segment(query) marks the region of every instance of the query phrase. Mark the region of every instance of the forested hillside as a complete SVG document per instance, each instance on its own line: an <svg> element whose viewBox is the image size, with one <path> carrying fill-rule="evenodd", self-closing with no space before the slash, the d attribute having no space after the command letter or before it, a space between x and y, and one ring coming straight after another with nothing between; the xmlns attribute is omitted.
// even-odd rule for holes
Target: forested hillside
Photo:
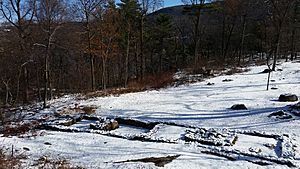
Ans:
<svg viewBox="0 0 300 169"><path fill-rule="evenodd" d="M137 87L141 89L148 87L159 87L170 81L173 73L180 69L186 69L193 73L202 73L207 70L241 66L250 63L253 59L259 57L264 64L268 62L274 71L277 58L295 59L300 49L300 0L251 0L185 1L185 5L166 8L162 8L162 0L122 0L118 5L112 0L75 0L71 2L66 0L0 0L0 75L1 79L0 92L0 105L11 105L15 103L27 103L31 101L44 101L44 106L47 107L47 101L57 95L65 93L94 91L117 87Z"/></svg>

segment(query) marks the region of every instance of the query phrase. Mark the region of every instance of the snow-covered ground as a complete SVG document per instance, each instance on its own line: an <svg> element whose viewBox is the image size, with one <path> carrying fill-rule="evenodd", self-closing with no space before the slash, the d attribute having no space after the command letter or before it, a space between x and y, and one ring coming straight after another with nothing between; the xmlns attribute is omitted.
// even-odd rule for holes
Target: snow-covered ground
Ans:
<svg viewBox="0 0 300 169"><path fill-rule="evenodd" d="M80 106L92 106L97 108L94 115L112 118L116 117L129 118L147 122L161 122L166 124L159 124L150 131L142 128L121 125L119 129L110 132L116 135L126 136L135 134L140 135L151 132L147 136L151 140L168 140L172 143L160 143L149 141L139 141L107 136L94 132L84 132L76 133L41 130L41 136L23 138L15 137L0 137L0 142L3 147L10 148L12 144L15 148L29 156L24 162L31 166L40 156L48 156L54 158L67 158L73 164L88 168L290 168L286 165L282 165L272 162L268 165L264 166L251 162L251 155L278 160L291 160L299 169L300 165L300 117L292 114L292 119L279 119L267 117L273 112L280 110L286 110L287 106L298 102L278 102L279 94L292 93L300 97L300 63L284 62L277 67L283 70L272 72L270 88L277 88L266 91L267 74L259 73L268 67L264 66L256 66L250 67L250 71L228 76L220 76L197 83L164 89L157 91L150 91L126 94L119 96L102 97L85 100L77 100L75 96L67 96L52 101L51 107L27 118L36 118L54 113L67 107L74 107L76 103ZM208 129L212 128L221 130L226 129L237 136L237 142L232 146L223 146L219 147L186 142L182 139L189 126ZM162 167L156 166L152 163L136 162L123 162L129 160L156 157L164 157L171 155L181 155L176 159ZM231 151L230 155L247 154L234 161L215 155L202 152L213 149ZM279 135L280 139L252 136L246 133L251 131ZM245 104L248 110L231 110L230 107L235 104ZM82 121L70 127L77 128L85 128L89 121ZM293 156L283 155L290 152L289 147L293 150ZM171 122L182 126L164 125ZM230 79L233 81L223 82L224 79ZM208 81L215 85L207 85Z"/></svg>

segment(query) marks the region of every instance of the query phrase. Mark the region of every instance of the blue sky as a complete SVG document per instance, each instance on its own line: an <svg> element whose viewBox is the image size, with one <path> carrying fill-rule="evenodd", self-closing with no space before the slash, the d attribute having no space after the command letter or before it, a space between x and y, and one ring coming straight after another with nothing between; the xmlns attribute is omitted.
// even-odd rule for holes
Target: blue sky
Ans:
<svg viewBox="0 0 300 169"><path fill-rule="evenodd" d="M172 6L177 5L181 5L182 4L181 0L164 0L164 7ZM119 3L120 1L121 0L116 0L116 3Z"/></svg>
<svg viewBox="0 0 300 169"><path fill-rule="evenodd" d="M184 4L180 1L182 0L165 0L164 3L164 5L165 7L170 6L179 5Z"/></svg>

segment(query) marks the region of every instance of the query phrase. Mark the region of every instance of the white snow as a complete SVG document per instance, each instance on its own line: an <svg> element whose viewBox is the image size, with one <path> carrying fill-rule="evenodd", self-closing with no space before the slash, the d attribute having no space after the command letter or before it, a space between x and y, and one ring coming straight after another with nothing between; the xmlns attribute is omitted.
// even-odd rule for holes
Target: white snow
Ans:
<svg viewBox="0 0 300 169"><path fill-rule="evenodd" d="M272 133L276 135L288 135L288 139L284 136L282 153L277 151L279 144L277 139L246 135L241 132L237 134L238 139L235 145L225 147L234 151L257 154L266 157L281 159L285 156L300 168L300 117L293 115L293 119L279 119L267 117L270 113L286 108L286 106L298 102L277 102L279 95L285 93L291 93L300 96L300 63L285 62L278 67L284 71L272 72L270 88L276 86L277 90L266 90L267 74L260 74L268 66L256 66L250 67L250 71L244 73L227 76L220 76L197 83L153 91L125 94L117 97L113 96L94 98L86 100L76 100L76 95L71 95L51 101L51 108L41 111L37 114L32 114L29 118L44 118L66 107L72 107L76 103L80 106L97 106L96 115L103 117L122 117L131 118L143 121L170 122L187 126L210 128L227 128L233 131L242 131L246 130ZM288 168L288 166L274 163L268 166L262 166L243 160L231 161L223 157L202 153L200 144L189 144L179 141L185 131L185 127L172 126L161 124L156 126L157 131L151 133L151 138L156 139L174 140L177 144L146 142L136 141L110 137L94 133L74 133L47 131L41 131L45 134L40 136L27 138L9 137L0 137L1 146L8 148L12 145L22 153L25 146L31 150L24 152L30 157L24 160L25 164L33 164L35 160L45 155L55 158L59 157L68 159L72 164L82 166L86 168L160 168L151 163L134 162L116 163L122 161L152 157L161 157L171 155L181 155L162 168ZM146 129L121 125L120 128L111 132L116 134L129 135L141 134L150 132ZM235 104L245 104L248 110L232 110L228 109ZM77 129L86 129L87 121L82 121L70 127ZM225 79L233 79L229 82L221 82ZM207 86L208 81L215 84L211 86ZM274 149L267 147L274 144ZM45 145L45 141L52 145Z"/></svg>

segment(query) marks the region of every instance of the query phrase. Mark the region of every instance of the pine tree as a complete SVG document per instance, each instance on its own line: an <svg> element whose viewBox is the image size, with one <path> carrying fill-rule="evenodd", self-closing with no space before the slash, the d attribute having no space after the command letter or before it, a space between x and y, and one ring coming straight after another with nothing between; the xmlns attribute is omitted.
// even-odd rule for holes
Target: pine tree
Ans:
<svg viewBox="0 0 300 169"><path fill-rule="evenodd" d="M117 4L119 6L121 15L122 17L122 21L124 24L124 33L123 31L124 37L126 51L125 62L125 72L124 83L124 87L127 87L128 83L129 75L129 60L131 41L133 35L134 37L134 26L137 25L138 21L138 17L139 18L141 14L140 11L140 7L137 1L135 0L121 0L121 3Z"/></svg>

